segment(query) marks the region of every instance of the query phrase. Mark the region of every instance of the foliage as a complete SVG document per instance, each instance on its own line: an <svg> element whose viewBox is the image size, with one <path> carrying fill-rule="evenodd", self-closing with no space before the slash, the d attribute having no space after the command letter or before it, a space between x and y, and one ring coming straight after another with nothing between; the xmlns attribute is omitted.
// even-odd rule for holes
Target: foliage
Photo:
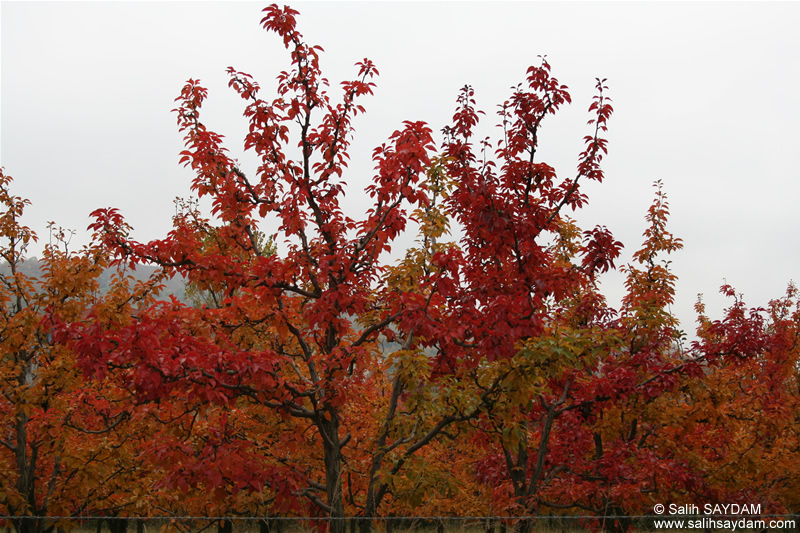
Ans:
<svg viewBox="0 0 800 533"><path fill-rule="evenodd" d="M798 345L800 306L795 286L764 309L748 309L731 287L722 288L735 302L720 321L710 320L699 302L698 340L689 344L671 312L677 282L666 258L683 246L667 229L669 205L658 181L642 245L624 271L626 294L615 311L600 292L600 278L618 263L622 246L604 225L583 231L569 215L589 203L582 184L602 180L611 108L605 80L597 80L587 133L574 176L563 178L537 156L544 121L572 100L543 57L498 109L500 139L474 139L481 116L472 87L464 86L438 149L428 125L407 121L372 153L375 169L365 215L358 219L341 207L354 125L379 71L365 58L335 100L320 67L321 47L306 44L297 29L297 11L273 5L265 9L262 26L280 38L292 65L278 75L276 95L267 99L252 76L229 67L229 85L242 99L249 126L244 144L260 161L255 173L246 173L200 117L208 91L194 78L186 82L174 110L186 143L179 160L194 171L191 200L178 200L172 230L164 239L136 242L123 216L113 207L93 212L93 245L70 253L68 235L54 225L39 275L26 274L24 256L35 235L19 222L27 201L10 194L10 178L0 172L0 235L5 268L0 275L1 402L0 507L11 516L100 514L118 519L134 515L357 517L362 533L372 529L372 517L420 515L520 516L590 512L601 518L592 527L625 532L633 515L649 514L654 502L746 502L758 497L775 512L797 511ZM419 238L394 265L385 259L399 236L416 223ZM169 278L185 281L190 305L157 292ZM44 522L17 519L17 531L46 531ZM156 269L151 277L136 282L128 273L139 265ZM100 292L101 274L115 268L108 292ZM523 517L513 527L526 533L535 525ZM211 200L210 218L197 207L203 196ZM344 533L345 521L332 520L328 529Z"/></svg>
<svg viewBox="0 0 800 533"><path fill-rule="evenodd" d="M111 380L103 386L82 379L73 351L55 341L53 334L53 316L61 320L80 320L92 309L93 316L104 315L130 321L135 306L151 301L156 281L129 286L130 280L120 275L113 279L113 288L104 299L100 299L98 277L109 262L106 253L98 248L90 247L76 253L68 251L68 234L51 223L51 243L46 246L37 278L24 273L24 252L38 238L29 228L19 223L24 209L29 202L10 193L11 177L0 172L0 201L4 210L0 222L0 236L5 244L0 250L7 267L0 276L0 379L3 388L0 398L0 445L0 504L7 514L21 516L72 516L89 513L104 514L135 503L140 496L137 483L144 474L137 461L136 452L137 437L130 419L131 406L124 402L126 394ZM17 531L38 531L44 526L38 519L14 522Z"/></svg>

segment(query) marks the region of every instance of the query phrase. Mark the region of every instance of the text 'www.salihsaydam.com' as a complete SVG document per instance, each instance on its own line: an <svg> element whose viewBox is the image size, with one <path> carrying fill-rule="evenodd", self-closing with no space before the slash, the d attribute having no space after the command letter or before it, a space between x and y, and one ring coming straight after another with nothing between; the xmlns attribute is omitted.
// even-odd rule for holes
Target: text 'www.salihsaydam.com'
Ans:
<svg viewBox="0 0 800 533"><path fill-rule="evenodd" d="M696 529L700 530L719 529L732 531L774 529L794 529L796 520L787 518L769 518L760 516L762 512L761 504L703 504L705 505L671 503L667 505L658 503L654 507L655 515L667 515L672 518L656 519L654 525L656 529Z"/></svg>

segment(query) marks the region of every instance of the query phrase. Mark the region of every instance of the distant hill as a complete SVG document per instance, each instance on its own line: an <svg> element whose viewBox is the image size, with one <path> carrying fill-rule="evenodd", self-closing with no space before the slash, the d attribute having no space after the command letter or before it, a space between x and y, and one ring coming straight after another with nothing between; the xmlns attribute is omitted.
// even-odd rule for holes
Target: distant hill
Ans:
<svg viewBox="0 0 800 533"><path fill-rule="evenodd" d="M159 295L159 299L168 300L171 295L182 301L186 302L185 285L183 278L176 276L164 282L165 288ZM41 261L35 257L31 257L25 259L19 266L18 270L25 275L33 278L37 278L41 276ZM158 268L150 265L137 265L136 270L129 270L130 275L137 280L147 280ZM108 291L114 269L106 269L99 278L100 290L101 294L105 294ZM0 267L0 274L5 275L10 274L10 268L8 264L4 262Z"/></svg>

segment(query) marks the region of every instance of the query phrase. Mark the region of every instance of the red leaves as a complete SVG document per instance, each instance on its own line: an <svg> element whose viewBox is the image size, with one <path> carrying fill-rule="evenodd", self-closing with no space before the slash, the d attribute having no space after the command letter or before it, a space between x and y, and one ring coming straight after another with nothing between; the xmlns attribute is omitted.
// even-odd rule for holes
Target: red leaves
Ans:
<svg viewBox="0 0 800 533"><path fill-rule="evenodd" d="M464 231L461 288L449 283L441 284L452 306L452 319L465 327L471 344L477 346L476 359L510 358L516 353L518 341L538 334L547 313L545 301L575 293L598 273L612 268L622 245L603 227L587 233L584 246L583 268L586 275L565 266L546 244L550 236L560 231L561 210L565 205L575 209L584 205L588 199L578 191L577 179L559 180L553 167L535 159L541 125L545 117L554 113L563 105L572 102L567 87L551 76L549 63L543 58L541 65L528 68L527 87L518 86L499 111L504 135L495 153L500 160L496 163L488 156L492 144L488 139L482 143L484 153L478 157L469 141L478 119L472 87L467 86L461 90L452 126L445 129L446 169L454 183L453 191L446 199L449 211L456 215ZM605 153L605 140L591 136L594 148L581 155L584 167L581 172L594 178L601 177L598 152ZM612 110L602 95L604 85L598 85L599 96L591 110L596 112L603 131Z"/></svg>
<svg viewBox="0 0 800 533"><path fill-rule="evenodd" d="M371 78L379 75L379 72L372 61L367 58L364 58L363 61L355 63L358 68L359 66L359 71L358 76L363 79L367 77Z"/></svg>
<svg viewBox="0 0 800 533"><path fill-rule="evenodd" d="M604 176L600 164L603 157L607 152L607 140L601 137L600 134L607 131L607 123L613 111L613 107L609 104L610 100L603 92L608 89L605 85L605 79L597 79L596 88L598 92L589 108L590 112L595 111L595 117L589 120L587 124L595 126L595 131L593 135L587 135L584 139L586 146L585 151L580 154L580 161L578 167L578 175L601 182Z"/></svg>
<svg viewBox="0 0 800 533"><path fill-rule="evenodd" d="M614 240L612 235L608 229L604 226L598 226L593 230L584 232L584 244L581 250L584 254L582 262L582 266L586 271L590 278L594 279L597 273L603 273L614 268L614 260L620 255L620 251L623 246L621 242Z"/></svg>
<svg viewBox="0 0 800 533"><path fill-rule="evenodd" d="M348 165L353 117L365 111L357 99L373 92L377 68L368 58L356 64L358 79L342 82L343 101L331 103L319 66L320 47L306 45L296 27L296 11L274 5L264 10L263 27L281 36L293 66L278 76L277 98L270 102L259 99L260 88L250 75L228 68L229 84L246 102L244 113L250 125L243 145L261 158L256 179L249 178L230 156L222 138L200 121L200 111L208 92L194 79L188 81L177 100L176 116L186 143L179 162L195 170L192 191L212 199L212 213L222 223L216 228L195 209L185 209L174 217L175 229L166 238L141 244L130 239L124 220L115 210L97 211L92 227L107 246L130 262L146 261L185 276L194 287L214 297L202 310L171 304L153 305L137 311L135 323L118 324L92 317L93 323L70 323L59 338L69 341L90 374L103 379L110 370L144 402L188 402L207 406L231 406L243 399L280 415L286 425L298 425L300 432L323 431L338 423L375 367L375 340L400 318L372 320L394 304L391 293L384 292L380 255L407 226L409 205L426 206L429 198L423 181L434 149L431 129L422 122L406 122L376 154L377 173L369 192L375 201L366 218L358 221L345 216L340 205L346 185L343 179ZM169 481L182 489L251 486L247 472L226 470L211 460L212 453L241 453L216 435L203 450L176 446L172 459L188 467ZM259 247L256 217L276 217L287 249L281 257ZM274 488L296 508L303 497L298 495L315 475L310 473L301 483ZM424 298L410 298L397 306L423 324L427 323ZM329 448L342 437L335 434L315 444ZM284 462L283 448L267 450Z"/></svg>
<svg viewBox="0 0 800 533"><path fill-rule="evenodd" d="M550 101L555 108L564 103L571 103L571 98L567 91L567 85L559 85L558 80L550 76L551 67L547 61L545 56L538 56L541 60L540 66L530 66L527 70L528 75L527 79L530 89L537 92L541 92L545 94L545 99Z"/></svg>
<svg viewBox="0 0 800 533"><path fill-rule="evenodd" d="M595 123L600 131L607 131L607 123L613 111L613 107L608 103L612 100L604 95L604 91L609 89L604 83L608 80L605 78L601 79L597 78L595 87L598 92L589 108L589 111L596 111L596 118L591 119L587 122L590 125Z"/></svg>
<svg viewBox="0 0 800 533"><path fill-rule="evenodd" d="M478 114L483 114L483 112L475 110L474 90L470 85L466 85L461 90L458 99L459 106L453 117L453 127L446 129L446 134L451 134L455 136L461 137L466 141L472 136L472 130L477 124L479 120Z"/></svg>
<svg viewBox="0 0 800 533"><path fill-rule="evenodd" d="M261 11L267 14L262 18L261 23L263 28L268 31L273 31L283 38L283 42L287 49L293 41L298 41L303 37L295 30L296 24L296 17L300 13L286 6L282 9L276 4L272 4Z"/></svg>
<svg viewBox="0 0 800 533"><path fill-rule="evenodd" d="M781 352L782 338L766 328L765 310L761 308L747 309L743 301L736 297L735 293L729 285L724 285L719 291L737 299L735 303L726 310L725 317L721 320L715 321L706 326L704 332L705 338L694 347L714 362L719 358L735 361L759 357L770 351Z"/></svg>

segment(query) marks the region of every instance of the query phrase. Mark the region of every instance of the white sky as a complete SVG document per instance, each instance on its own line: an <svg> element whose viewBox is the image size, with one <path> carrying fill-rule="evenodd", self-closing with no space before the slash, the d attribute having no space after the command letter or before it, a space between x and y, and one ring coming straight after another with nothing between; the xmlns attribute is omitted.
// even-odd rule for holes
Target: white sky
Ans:
<svg viewBox="0 0 800 533"><path fill-rule="evenodd" d="M563 176L574 176L596 77L607 77L616 110L609 127L610 152L604 163L606 182L586 188L592 205L577 218L585 230L603 223L625 244L624 261L639 247L655 179L663 180L672 210L671 229L686 245L672 260L679 279L676 312L686 330L694 331L692 304L702 292L713 317L718 317L725 302L716 293L726 279L752 306L782 295L789 280L798 278L800 217L796 205L800 197L799 147L800 3L608 3L604 2L420 3L384 3L296 2L291 5L300 11L299 28L308 42L325 47L321 65L335 92L338 82L355 76L354 63L368 56L381 71L375 96L363 101L368 113L358 118L349 176L353 209L363 209L358 193L372 177L371 151L405 120L425 120L437 132L451 121L458 89L468 83L474 85L478 107L486 111L485 134L494 134L494 112L541 53L547 55L554 75L570 87L574 104L544 125L542 155ZM279 38L260 29L261 10L267 3L162 2L4 2L0 4L2 60L0 162L15 179L14 192L33 201L25 220L46 242L48 220L77 231L75 243L85 243L90 211L100 207L119 207L141 241L162 237L169 231L175 196L188 196L191 172L177 165L183 140L176 127L173 102L187 78L199 78L210 91L202 119L212 129L227 136L227 146L252 175L255 168L241 150L246 129L241 101L227 85L226 66L253 74L267 94L273 94L276 74L290 65ZM605 291L615 306L622 292L622 277L613 274L604 280Z"/></svg>

